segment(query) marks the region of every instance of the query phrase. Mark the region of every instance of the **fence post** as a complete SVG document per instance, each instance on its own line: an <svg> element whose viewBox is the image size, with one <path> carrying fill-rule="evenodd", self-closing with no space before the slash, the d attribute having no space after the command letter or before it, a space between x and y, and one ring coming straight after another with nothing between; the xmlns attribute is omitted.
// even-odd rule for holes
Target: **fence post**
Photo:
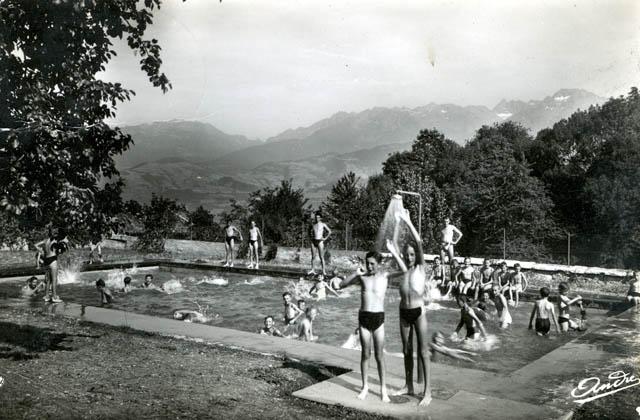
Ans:
<svg viewBox="0 0 640 420"><path fill-rule="evenodd" d="M506 230L507 229L503 228L503 260L506 260Z"/></svg>
<svg viewBox="0 0 640 420"><path fill-rule="evenodd" d="M571 235L568 231L567 234L567 265L571 265L570 260L571 239Z"/></svg>

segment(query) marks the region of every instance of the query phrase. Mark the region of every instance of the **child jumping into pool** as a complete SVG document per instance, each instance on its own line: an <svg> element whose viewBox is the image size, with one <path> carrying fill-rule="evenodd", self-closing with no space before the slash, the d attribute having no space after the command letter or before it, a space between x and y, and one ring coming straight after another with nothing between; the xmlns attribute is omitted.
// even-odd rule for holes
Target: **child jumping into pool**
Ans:
<svg viewBox="0 0 640 420"><path fill-rule="evenodd" d="M510 314L507 300L503 293L506 287L500 288L497 284L493 286L494 305L497 311L499 321L499 325L501 329L507 329L512 322L512 318Z"/></svg>
<svg viewBox="0 0 640 420"><path fill-rule="evenodd" d="M536 301L530 317L529 329L532 329L534 317L535 319L535 330L537 335L541 336L545 336L549 334L551 326L550 319L553 321L556 331L559 335L560 331L554 310L554 306L548 299L551 291L546 287L542 287L540 290L541 299Z"/></svg>
<svg viewBox="0 0 640 420"><path fill-rule="evenodd" d="M360 266L357 271L342 282L341 288L345 288L352 284L359 283L361 287L361 304L358 317L359 323L359 333L362 351L361 358L362 389L357 398L364 400L368 393L368 366L371 353L371 343L372 339L381 387L381 398L383 402L389 402L386 385L386 377L384 357L384 300L388 284L388 278L386 273L377 271L382 260L382 255L375 251L371 251L366 254L366 273Z"/></svg>
<svg viewBox="0 0 640 420"><path fill-rule="evenodd" d="M399 284L400 300L400 328L403 350L405 373L405 386L393 395L413 394L413 358L412 331L415 330L418 344L418 367L422 371L420 377L425 379L423 397L419 404L421 406L427 406L431 402L430 371L428 351L427 324L426 310L424 306L424 302L426 287L426 271L421 238L411 222L407 212L400 211L396 216L396 222L394 230L393 241L387 240L387 247L403 273ZM414 244L406 242L403 247L403 260L397 250L397 243L399 232L400 222L404 222L411 234Z"/></svg>
<svg viewBox="0 0 640 420"><path fill-rule="evenodd" d="M486 332L482 322L475 313L473 309L469 304L469 300L467 296L460 296L458 300L461 307L461 311L460 320L453 335L457 336L463 325L466 329L466 340L474 340L478 338L480 333L485 340L486 338ZM475 331L477 327L481 331L479 332Z"/></svg>

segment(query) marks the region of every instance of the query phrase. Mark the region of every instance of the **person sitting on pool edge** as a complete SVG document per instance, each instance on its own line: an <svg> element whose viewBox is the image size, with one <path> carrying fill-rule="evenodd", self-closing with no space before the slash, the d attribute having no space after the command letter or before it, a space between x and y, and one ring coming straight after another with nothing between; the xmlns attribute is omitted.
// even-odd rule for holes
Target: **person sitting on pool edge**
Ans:
<svg viewBox="0 0 640 420"><path fill-rule="evenodd" d="M305 315L302 320L299 327L298 334L298 338L303 341L315 341L319 338L313 335L313 321L317 315L317 308L311 306L306 309Z"/></svg>
<svg viewBox="0 0 640 420"><path fill-rule="evenodd" d="M469 302L468 296L458 296L458 303L461 307L461 313L459 322L453 336L457 336L463 325L466 329L467 334L465 339L477 339L480 333L485 340L486 338L486 332L482 322L475 313ZM476 326L481 331L479 332L476 331Z"/></svg>
<svg viewBox="0 0 640 420"><path fill-rule="evenodd" d="M28 283L20 289L23 296L32 296L36 294L45 290L45 283L37 278L36 276L31 276L26 282Z"/></svg>
<svg viewBox="0 0 640 420"><path fill-rule="evenodd" d="M551 326L550 323L550 318L553 320L556 331L559 335L560 331L554 310L554 306L548 299L551 291L546 287L542 287L540 290L541 299L537 300L535 303L530 316L529 329L532 329L533 320L535 316L535 330L537 335L542 336L549 334Z"/></svg>
<svg viewBox="0 0 640 420"><path fill-rule="evenodd" d="M108 304L112 303L113 299L113 296L111 292L106 286L105 281L101 278L99 278L96 282L96 287L99 292L100 292L101 298L101 303L104 304Z"/></svg>
<svg viewBox="0 0 640 420"><path fill-rule="evenodd" d="M634 305L640 305L640 271L634 271L632 277L630 281L630 286L626 297L626 301Z"/></svg>
<svg viewBox="0 0 640 420"><path fill-rule="evenodd" d="M279 337L284 337L284 335L276 328L274 324L274 317L269 315L264 318L264 327L262 327L259 331L260 334L263 335Z"/></svg>

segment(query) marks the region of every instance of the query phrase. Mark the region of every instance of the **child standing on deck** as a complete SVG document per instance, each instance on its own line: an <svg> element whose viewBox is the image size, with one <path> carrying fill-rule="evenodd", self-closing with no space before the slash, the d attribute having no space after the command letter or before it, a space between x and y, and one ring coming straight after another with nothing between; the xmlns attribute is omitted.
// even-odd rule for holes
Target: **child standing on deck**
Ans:
<svg viewBox="0 0 640 420"><path fill-rule="evenodd" d="M386 384L386 377L384 357L384 338L385 334L384 323L384 300L388 284L388 278L386 273L377 271L382 260L382 255L375 251L371 251L366 254L366 273L361 267L341 284L342 289L352 284L359 283L361 287L361 304L358 317L359 323L359 333L362 350L361 359L362 388L358 398L364 400L368 393L368 366L371 353L371 343L372 339L381 387L381 398L383 402L389 402Z"/></svg>

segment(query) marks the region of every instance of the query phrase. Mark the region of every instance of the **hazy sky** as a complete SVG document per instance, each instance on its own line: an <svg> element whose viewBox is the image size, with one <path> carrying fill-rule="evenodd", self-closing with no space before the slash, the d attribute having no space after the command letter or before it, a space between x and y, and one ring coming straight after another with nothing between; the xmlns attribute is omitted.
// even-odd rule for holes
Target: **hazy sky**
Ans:
<svg viewBox="0 0 640 420"><path fill-rule="evenodd" d="M329 1L205 0L166 0L147 35L157 38L163 49L164 70L174 86L166 95L149 84L132 52L118 44L119 57L111 63L104 78L120 81L137 92L132 102L120 105L117 123L126 125L174 118L207 121L227 133L266 138L284 130L310 124L339 111L358 111L377 106L421 106L431 102L495 106L500 99L541 99L561 88L582 88L603 96L619 95L640 84L640 0L513 1L433 0L400 1L396 0Z"/></svg>

